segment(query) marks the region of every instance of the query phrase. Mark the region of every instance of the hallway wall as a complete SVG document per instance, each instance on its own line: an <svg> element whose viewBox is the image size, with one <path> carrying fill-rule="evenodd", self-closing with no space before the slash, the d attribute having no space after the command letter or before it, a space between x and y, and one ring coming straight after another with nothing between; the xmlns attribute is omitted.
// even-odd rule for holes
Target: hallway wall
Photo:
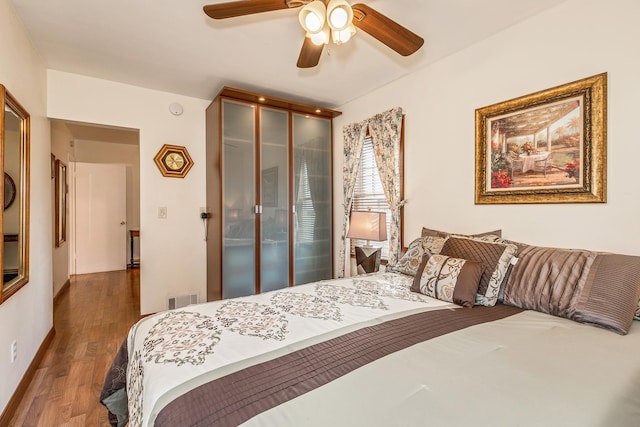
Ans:
<svg viewBox="0 0 640 427"><path fill-rule="evenodd" d="M53 257L52 263L53 285L53 295L57 295L61 288L69 278L69 241L62 242L59 247L55 247L55 179L51 178L51 195L52 221L53 225L51 229ZM72 136L68 129L61 123L55 121L51 123L51 153L68 167L70 162L73 158L73 149L70 144ZM69 224L69 213L67 210L67 224Z"/></svg>

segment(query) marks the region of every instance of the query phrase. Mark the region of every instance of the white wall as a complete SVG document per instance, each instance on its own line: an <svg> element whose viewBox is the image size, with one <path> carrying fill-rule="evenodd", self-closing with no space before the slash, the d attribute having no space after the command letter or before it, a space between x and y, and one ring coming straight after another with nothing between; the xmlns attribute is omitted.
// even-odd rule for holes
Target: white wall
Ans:
<svg viewBox="0 0 640 427"><path fill-rule="evenodd" d="M140 162L139 145L111 142L107 142L75 140L75 157L77 162L94 163L123 164L126 169L126 197L127 213L126 211L127 230L136 229L140 229ZM134 244L134 258L139 259L140 253L137 238ZM130 244L129 235L127 232L127 264L130 259Z"/></svg>
<svg viewBox="0 0 640 427"><path fill-rule="evenodd" d="M60 290L69 278L69 233L67 230L67 241L61 243L59 247L55 247L55 179L50 179L51 187L51 193L52 221L53 225L51 230L53 254L53 295L57 295ZM73 149L70 145L73 137L69 131L63 123L55 121L51 123L51 153L58 159L67 165L67 177L69 177L69 165L73 158ZM69 213L67 209L67 224L69 224ZM67 178L67 183L70 183L69 178Z"/></svg>
<svg viewBox="0 0 640 427"><path fill-rule="evenodd" d="M0 76L0 81L31 115L30 233L30 281L25 286L0 306L0 411L3 411L42 342L52 327L52 251L50 189L50 132L46 114L46 74L44 65L30 41L9 0L0 0ZM13 339L18 341L18 357L15 363L10 362L10 346Z"/></svg>
<svg viewBox="0 0 640 427"><path fill-rule="evenodd" d="M478 232L502 228L504 237L533 244L640 254L640 226L636 223L640 217L640 186L635 174L640 156L637 127L640 95L640 51L637 45L640 35L637 19L640 15L640 2L636 0L619 0L612 2L597 0L571 0L356 100L337 108L344 113L335 121L335 206L342 204L342 125L359 121L396 106L406 109L405 170L405 195L408 201L405 211L405 245L418 236L422 226L456 232ZM474 155L475 109L597 74L608 71L608 203L599 204L474 205ZM335 223L339 227L342 222L341 210L335 209ZM337 243L341 233L335 232Z"/></svg>
<svg viewBox="0 0 640 427"><path fill-rule="evenodd" d="M206 295L206 266L202 224L199 215L199 208L205 206L205 170L203 162L205 155L205 118L204 111L211 101L191 98L93 78L56 71L47 70L48 96L47 114L52 118L140 129L140 246L141 260L141 314L165 310L167 295L198 291L202 297ZM152 159L164 143L186 146L194 161L194 166L184 179L163 177ZM183 116L172 116L168 110L171 102L180 102L184 108ZM157 219L158 207L167 207L168 219Z"/></svg>

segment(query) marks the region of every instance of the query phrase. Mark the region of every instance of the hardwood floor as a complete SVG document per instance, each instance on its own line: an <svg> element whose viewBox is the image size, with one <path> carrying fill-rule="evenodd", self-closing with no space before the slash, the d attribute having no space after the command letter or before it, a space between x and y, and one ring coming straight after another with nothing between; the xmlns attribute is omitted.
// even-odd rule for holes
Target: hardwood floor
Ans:
<svg viewBox="0 0 640 427"><path fill-rule="evenodd" d="M139 268L131 270L73 276L69 288L59 297L54 305L54 325L56 333L9 426L108 426L106 409L99 403L99 396L105 375L130 327L139 319Z"/></svg>

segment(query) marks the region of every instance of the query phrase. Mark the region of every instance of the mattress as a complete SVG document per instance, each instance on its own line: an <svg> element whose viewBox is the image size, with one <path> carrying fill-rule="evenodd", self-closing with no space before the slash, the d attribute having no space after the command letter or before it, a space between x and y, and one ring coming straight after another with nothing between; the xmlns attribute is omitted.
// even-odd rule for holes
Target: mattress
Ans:
<svg viewBox="0 0 640 427"><path fill-rule="evenodd" d="M494 426L636 426L640 415L640 325L634 324L627 336L541 313L504 306L463 308L409 291L413 277L394 273L379 273L351 278L323 281L258 295L191 306L150 316L133 326L105 382L101 401L123 422L127 411L130 426L233 425L256 426L355 426L422 425L452 426L468 424Z"/></svg>

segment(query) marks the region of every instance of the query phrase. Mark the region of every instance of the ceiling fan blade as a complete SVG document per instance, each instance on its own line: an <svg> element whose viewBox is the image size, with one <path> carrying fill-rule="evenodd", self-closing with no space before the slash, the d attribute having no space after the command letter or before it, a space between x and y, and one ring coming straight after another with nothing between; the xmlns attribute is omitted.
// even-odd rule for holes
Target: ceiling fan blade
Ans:
<svg viewBox="0 0 640 427"><path fill-rule="evenodd" d="M205 5L203 8L205 14L214 19L222 19L271 11L284 9L288 9L290 6L289 2L285 0L241 0L230 2L217 4Z"/></svg>
<svg viewBox="0 0 640 427"><path fill-rule="evenodd" d="M319 62L324 46L324 44L318 45L314 43L307 37L305 37L304 40L297 63L297 68L311 68L316 66Z"/></svg>
<svg viewBox="0 0 640 427"><path fill-rule="evenodd" d="M424 39L382 14L364 4L357 4L352 6L354 14L353 24L360 29L366 32L401 55L406 56L413 54L424 44Z"/></svg>

